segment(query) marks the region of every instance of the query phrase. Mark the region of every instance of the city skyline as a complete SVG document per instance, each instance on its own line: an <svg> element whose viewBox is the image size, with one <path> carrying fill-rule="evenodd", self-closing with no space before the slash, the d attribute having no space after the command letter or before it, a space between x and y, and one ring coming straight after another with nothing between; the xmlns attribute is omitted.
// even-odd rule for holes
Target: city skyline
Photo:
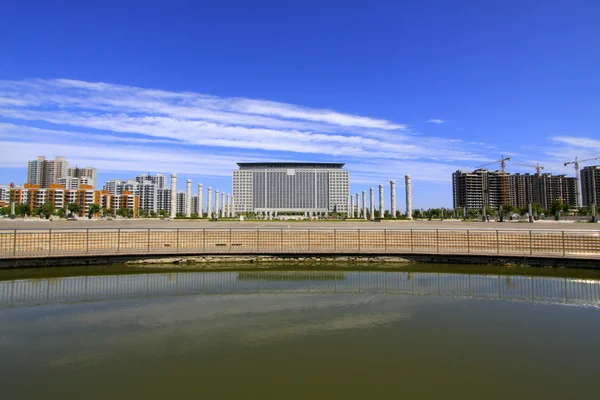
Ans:
<svg viewBox="0 0 600 400"><path fill-rule="evenodd" d="M344 7L307 3L289 8L263 3L252 9L215 4L162 8L144 4L144 18L124 21L106 10L97 10L100 24L92 24L86 4L58 12L42 2L35 7L9 5L7 32L14 32L0 48L8 61L0 74L0 145L6 150L0 160L0 184L26 182L27 162L41 155L66 157L72 166L94 165L98 170L97 188L109 180L146 173L180 176L178 190L185 190L185 179L231 192L231 173L239 162L345 162L350 173L350 193L368 191L394 179L403 191L405 175L412 175L414 208L452 207L452 173L458 170L471 171L504 155L522 164L542 164L547 172L574 177L574 169L564 162L600 156L596 117L600 85L594 74L600 67L600 56L588 45L600 40L600 30L593 17L600 9L595 2L583 2L581 7L523 1L501 5L436 3L435 9L420 4L401 4L378 7L363 4ZM534 169L507 163L508 173L535 173ZM218 33L219 43L202 39ZM129 4L134 11L141 5Z"/></svg>

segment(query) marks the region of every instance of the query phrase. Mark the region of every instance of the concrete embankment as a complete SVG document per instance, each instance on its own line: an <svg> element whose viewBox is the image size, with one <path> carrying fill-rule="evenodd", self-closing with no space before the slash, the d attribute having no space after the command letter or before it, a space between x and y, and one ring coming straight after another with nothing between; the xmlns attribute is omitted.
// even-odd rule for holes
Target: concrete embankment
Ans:
<svg viewBox="0 0 600 400"><path fill-rule="evenodd" d="M65 257L25 258L5 260L0 260L0 268L13 268L121 264L151 268L155 266L178 268L182 266L188 269L234 268L242 264L258 268L269 268L273 265L293 264L334 264L338 267L356 268L357 265L369 265L369 267L384 268L389 267L394 268L407 264L424 263L437 264L460 264L506 266L517 266L600 269L600 260L596 260L581 258L574 258L477 255L423 254L400 254L392 255L362 254L354 256L348 255L307 254L295 255L286 254L278 255L179 255L149 255L81 256Z"/></svg>

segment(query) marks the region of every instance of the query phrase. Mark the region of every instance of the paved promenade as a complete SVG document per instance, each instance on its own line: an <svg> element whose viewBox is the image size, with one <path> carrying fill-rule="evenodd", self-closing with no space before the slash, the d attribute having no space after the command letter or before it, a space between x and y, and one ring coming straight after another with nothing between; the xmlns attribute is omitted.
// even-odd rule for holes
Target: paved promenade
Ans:
<svg viewBox="0 0 600 400"><path fill-rule="evenodd" d="M600 224L547 221L539 221L532 224L523 222L465 222L456 220L434 221L423 221L419 220L409 221L386 221L382 222L360 221L343 221L337 222L323 221L228 221L210 222L206 220L177 220L141 219L93 220L83 219L75 221L55 220L56 221L42 220L0 219L0 229L52 229L121 228L231 228L263 228L322 229L458 229L524 230L537 229L550 230L595 230L600 231Z"/></svg>
<svg viewBox="0 0 600 400"><path fill-rule="evenodd" d="M434 222L399 222L395 223L341 222L282 223L278 222L226 222L110 221L38 222L13 221L3 223L0 229L0 259L46 257L189 254L300 254L373 254L377 255L426 254L524 256L600 259L600 232L597 225L557 223L549 224ZM580 226L588 229L574 229Z"/></svg>

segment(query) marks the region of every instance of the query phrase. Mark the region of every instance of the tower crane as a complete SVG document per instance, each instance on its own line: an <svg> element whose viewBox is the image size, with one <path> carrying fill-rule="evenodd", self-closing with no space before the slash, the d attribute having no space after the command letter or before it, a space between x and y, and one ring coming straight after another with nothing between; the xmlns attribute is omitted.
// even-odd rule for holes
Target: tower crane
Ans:
<svg viewBox="0 0 600 400"><path fill-rule="evenodd" d="M588 161L599 160L600 158L600 157L591 158L583 160L578 160L578 156L577 158L576 156L574 161L566 162L565 161L564 166L566 166L570 164L574 164L575 171L576 185L576 207L578 207L581 203L579 197L580 199L580 191L579 187L580 183L579 178L580 178L579 167L579 163L587 162Z"/></svg>
<svg viewBox="0 0 600 400"><path fill-rule="evenodd" d="M500 160L496 160L496 161L479 166L478 169L487 166L499 163L501 164L502 175L503 195L503 204L507 204L507 193L506 186L507 188L506 180L506 176L505 171L506 161L510 161L512 159L509 157L505 157L502 155Z"/></svg>
<svg viewBox="0 0 600 400"><path fill-rule="evenodd" d="M536 169L538 178L541 176L541 170L542 170L545 168L538 163L535 164L537 165L533 165L518 163L513 163L516 165L528 167L534 168Z"/></svg>

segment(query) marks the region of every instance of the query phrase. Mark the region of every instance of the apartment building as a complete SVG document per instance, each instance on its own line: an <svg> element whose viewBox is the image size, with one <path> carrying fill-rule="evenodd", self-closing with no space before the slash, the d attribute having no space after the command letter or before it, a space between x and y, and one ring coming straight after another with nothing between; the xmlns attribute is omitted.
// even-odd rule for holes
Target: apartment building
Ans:
<svg viewBox="0 0 600 400"><path fill-rule="evenodd" d="M586 166L580 171L580 175L582 199L582 206L589 207L594 204L597 206L600 205L600 166Z"/></svg>

